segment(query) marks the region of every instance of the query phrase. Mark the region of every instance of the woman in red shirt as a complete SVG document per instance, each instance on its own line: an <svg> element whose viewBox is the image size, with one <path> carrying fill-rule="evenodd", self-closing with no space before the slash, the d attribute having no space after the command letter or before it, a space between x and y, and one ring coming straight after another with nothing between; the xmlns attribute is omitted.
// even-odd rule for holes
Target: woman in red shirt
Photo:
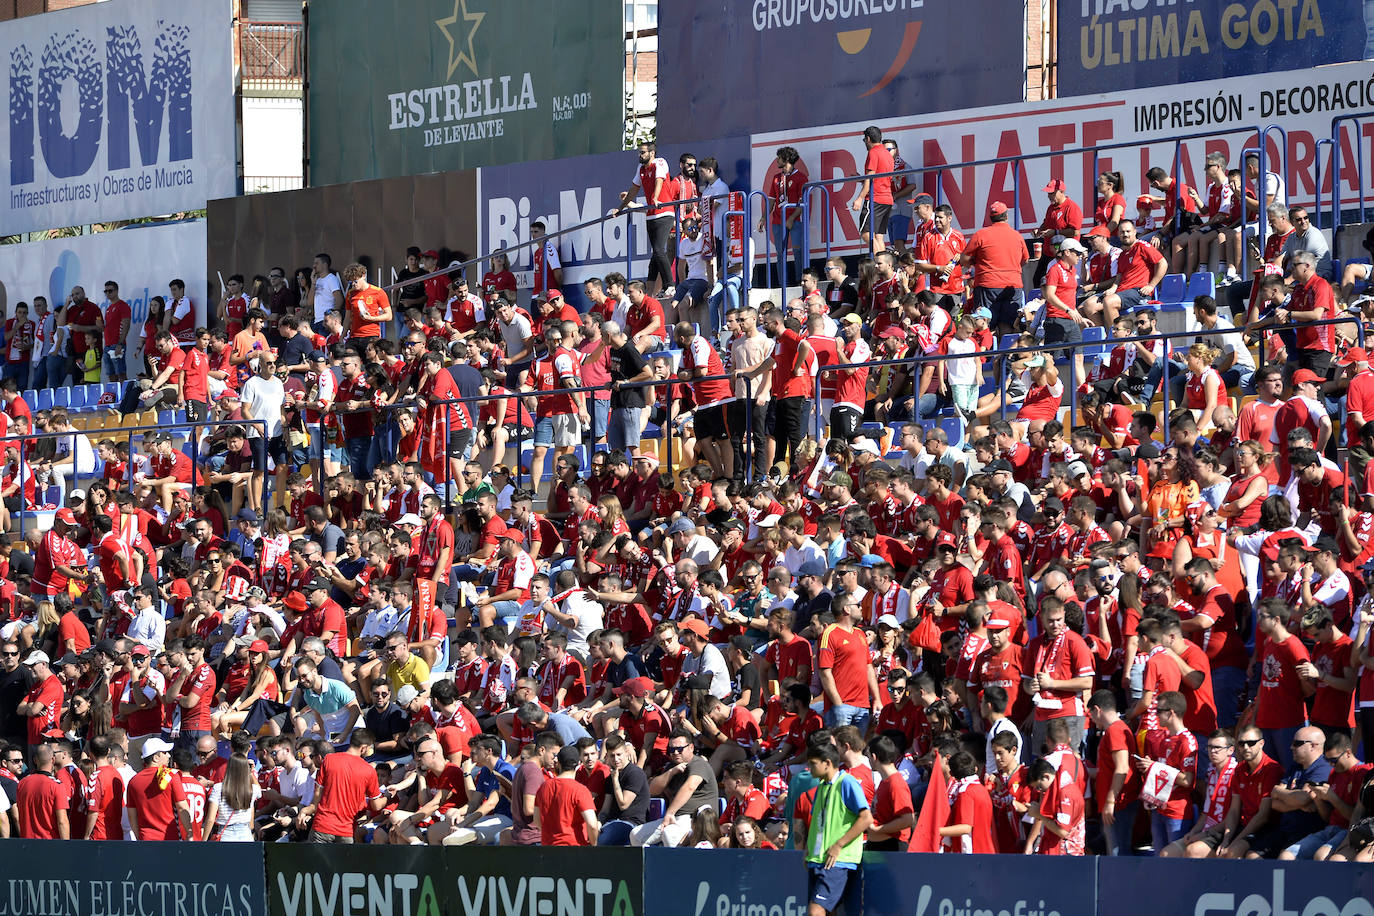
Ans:
<svg viewBox="0 0 1374 916"><path fill-rule="evenodd" d="M1237 470L1232 483L1217 511L1220 516L1228 519L1230 528L1249 528L1259 521L1261 504L1268 493L1269 482L1262 470L1268 464L1270 456L1258 443L1248 440L1239 444L1234 451Z"/></svg>
<svg viewBox="0 0 1374 916"><path fill-rule="evenodd" d="M1197 428L1200 434L1204 434L1213 427L1213 415L1219 401L1219 396L1223 386L1221 376L1211 365L1218 352L1205 343L1199 342L1192 345L1188 350L1185 357L1187 372L1185 387L1185 402L1188 409L1196 412Z"/></svg>
<svg viewBox="0 0 1374 916"><path fill-rule="evenodd" d="M1062 400L1064 389L1057 367L1042 353L1037 353L1029 361L1022 377L1027 391L1021 408L1015 417L1020 427L1018 439L1024 439L1028 429L1056 417Z"/></svg>
<svg viewBox="0 0 1374 916"><path fill-rule="evenodd" d="M1124 216L1125 210L1125 199L1121 192L1124 186L1123 178L1120 172L1104 172L1099 175L1096 187L1099 195L1095 212L1095 226L1105 226L1113 237L1116 235L1117 225Z"/></svg>

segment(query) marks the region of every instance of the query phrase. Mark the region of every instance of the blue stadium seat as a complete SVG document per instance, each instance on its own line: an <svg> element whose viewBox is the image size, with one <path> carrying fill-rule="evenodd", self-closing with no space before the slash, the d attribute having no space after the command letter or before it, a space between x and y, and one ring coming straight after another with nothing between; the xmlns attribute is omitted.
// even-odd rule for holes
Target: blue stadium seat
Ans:
<svg viewBox="0 0 1374 916"><path fill-rule="evenodd" d="M1181 274L1166 274L1156 291L1156 296L1161 303L1174 303L1183 301L1186 287L1186 278Z"/></svg>
<svg viewBox="0 0 1374 916"><path fill-rule="evenodd" d="M1009 334L1004 334L998 343L998 350L1007 350L1015 347L1020 336L1014 332Z"/></svg>
<svg viewBox="0 0 1374 916"><path fill-rule="evenodd" d="M960 441L962 426L960 418L956 417L946 417L938 420L937 425L946 435L948 443L956 443Z"/></svg>
<svg viewBox="0 0 1374 916"><path fill-rule="evenodd" d="M160 410L157 414L157 421L160 426L169 426L177 422L177 412L174 410Z"/></svg>
<svg viewBox="0 0 1374 916"><path fill-rule="evenodd" d="M37 392L36 400L33 405L33 409L50 409L53 405L53 389L44 389Z"/></svg>
<svg viewBox="0 0 1374 916"><path fill-rule="evenodd" d="M1106 340L1106 333L1105 328L1098 326L1091 326L1082 329L1082 338L1085 344L1096 341L1100 342ZM1111 351L1111 344L1101 343L1095 346L1085 346L1082 351L1085 360L1100 357Z"/></svg>
<svg viewBox="0 0 1374 916"><path fill-rule="evenodd" d="M71 388L69 409L73 411L79 411L84 409L88 404L88 389L92 386L84 385L76 385Z"/></svg>
<svg viewBox="0 0 1374 916"><path fill-rule="evenodd" d="M1214 274L1206 271L1201 271L1191 275L1189 279L1187 289L1182 301L1186 304L1190 304L1199 296L1216 297L1216 279Z"/></svg>
<svg viewBox="0 0 1374 916"><path fill-rule="evenodd" d="M33 389L27 389L22 392L22 397L25 403L30 406L31 409L37 409L37 404L38 392Z"/></svg>
<svg viewBox="0 0 1374 916"><path fill-rule="evenodd" d="M70 408L71 404L71 388L65 387L53 390L52 395L52 407Z"/></svg>

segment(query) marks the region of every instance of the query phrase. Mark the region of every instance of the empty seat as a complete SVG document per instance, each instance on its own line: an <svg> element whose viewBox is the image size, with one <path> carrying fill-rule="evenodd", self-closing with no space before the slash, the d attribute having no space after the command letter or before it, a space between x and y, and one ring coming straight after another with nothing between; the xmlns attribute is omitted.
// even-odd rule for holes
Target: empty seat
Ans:
<svg viewBox="0 0 1374 916"><path fill-rule="evenodd" d="M78 411L85 409L88 405L89 401L88 389L92 386L84 385L75 385L70 390L70 397L69 410Z"/></svg>
<svg viewBox="0 0 1374 916"><path fill-rule="evenodd" d="M1215 275L1207 271L1200 271L1191 275L1189 279L1187 289L1181 300L1190 305L1198 297L1203 296L1216 297L1216 280Z"/></svg>
<svg viewBox="0 0 1374 916"><path fill-rule="evenodd" d="M34 405L34 409L50 409L54 405L53 396L53 389L44 389L38 391Z"/></svg>
<svg viewBox="0 0 1374 916"><path fill-rule="evenodd" d="M72 387L64 387L52 390L52 407L71 408Z"/></svg>
<svg viewBox="0 0 1374 916"><path fill-rule="evenodd" d="M1160 283L1155 294L1161 303L1171 303L1183 301L1186 289L1186 278L1181 274L1166 274Z"/></svg>

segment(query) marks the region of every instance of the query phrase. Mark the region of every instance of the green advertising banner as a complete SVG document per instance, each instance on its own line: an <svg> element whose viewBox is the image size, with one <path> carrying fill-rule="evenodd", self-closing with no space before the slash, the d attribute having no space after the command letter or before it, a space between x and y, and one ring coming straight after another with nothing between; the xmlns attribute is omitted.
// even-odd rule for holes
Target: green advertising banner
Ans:
<svg viewBox="0 0 1374 916"><path fill-rule="evenodd" d="M578 4L575 14L563 0L416 0L402 4L369 0L311 0L308 6L310 179L313 186L598 153L620 148L623 117L624 42L621 4L606 2Z"/></svg>

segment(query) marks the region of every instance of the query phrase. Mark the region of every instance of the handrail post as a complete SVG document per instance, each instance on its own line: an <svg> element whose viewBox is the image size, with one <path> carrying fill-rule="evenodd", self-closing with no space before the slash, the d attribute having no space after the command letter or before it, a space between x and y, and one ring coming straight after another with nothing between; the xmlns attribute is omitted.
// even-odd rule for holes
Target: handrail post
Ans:
<svg viewBox="0 0 1374 916"><path fill-rule="evenodd" d="M745 387L745 425L743 441L743 457L745 465L745 483L753 483L754 469L753 451L754 447L753 418L755 403L752 393L753 381L748 375L742 377Z"/></svg>
<svg viewBox="0 0 1374 916"><path fill-rule="evenodd" d="M1166 446L1171 442L1169 426L1170 399L1170 377L1169 372L1171 361L1167 344L1163 349L1163 361L1161 383L1163 404L1162 416L1164 431L1164 442Z"/></svg>

